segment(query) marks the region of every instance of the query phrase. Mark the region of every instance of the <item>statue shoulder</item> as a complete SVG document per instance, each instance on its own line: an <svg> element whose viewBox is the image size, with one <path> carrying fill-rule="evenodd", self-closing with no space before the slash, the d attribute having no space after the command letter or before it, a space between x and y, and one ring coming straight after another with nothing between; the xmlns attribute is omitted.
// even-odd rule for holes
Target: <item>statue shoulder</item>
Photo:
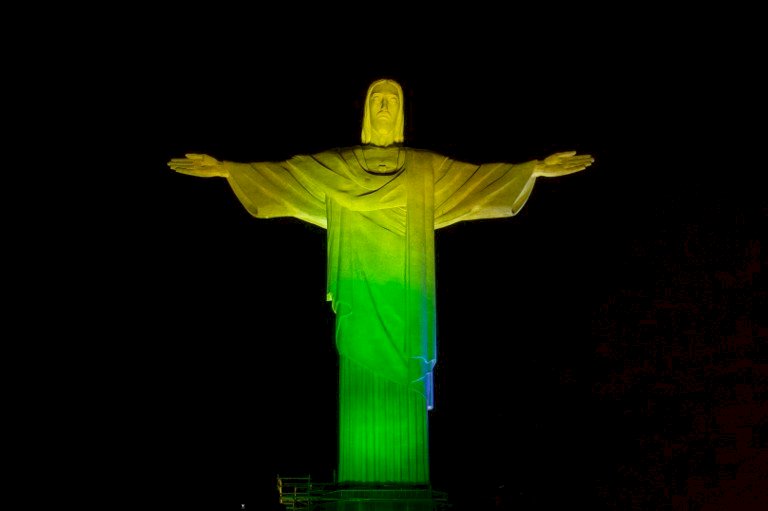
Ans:
<svg viewBox="0 0 768 511"><path fill-rule="evenodd" d="M413 147L404 147L404 149L408 155L411 160L417 159L423 162L427 162L428 161L432 163L441 162L447 159L446 156L431 150L423 148Z"/></svg>

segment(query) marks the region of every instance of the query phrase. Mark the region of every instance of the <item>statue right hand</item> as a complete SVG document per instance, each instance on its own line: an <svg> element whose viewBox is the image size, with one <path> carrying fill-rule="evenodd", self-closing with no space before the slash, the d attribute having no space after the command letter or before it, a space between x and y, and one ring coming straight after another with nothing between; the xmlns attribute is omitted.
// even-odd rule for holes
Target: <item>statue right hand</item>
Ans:
<svg viewBox="0 0 768 511"><path fill-rule="evenodd" d="M174 158L168 162L168 166L173 170L180 173L201 177L227 177L228 173L225 164L210 156L205 154L191 154L185 154L185 158Z"/></svg>
<svg viewBox="0 0 768 511"><path fill-rule="evenodd" d="M577 155L575 151L569 151L552 154L542 161L537 162L534 172L534 176L553 177L561 176L577 172L582 170L589 166L594 162L594 158L590 155Z"/></svg>

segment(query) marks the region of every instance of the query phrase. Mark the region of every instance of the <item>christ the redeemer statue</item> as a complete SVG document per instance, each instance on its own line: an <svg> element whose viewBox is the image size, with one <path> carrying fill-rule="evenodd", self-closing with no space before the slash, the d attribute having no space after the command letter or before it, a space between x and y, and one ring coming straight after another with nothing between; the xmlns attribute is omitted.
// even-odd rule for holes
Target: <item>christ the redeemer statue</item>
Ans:
<svg viewBox="0 0 768 511"><path fill-rule="evenodd" d="M436 362L436 311L434 230L467 220L512 217L524 206L538 177L555 177L581 171L593 162L592 156L563 152L524 163L466 163L429 151L404 146L404 112L402 87L394 80L384 79L371 83L365 101L361 145L296 156L285 161L242 163L218 160L205 154L190 154L167 163L172 170L193 176L226 178L237 197L250 214L258 218L295 217L327 230L327 296L336 315L335 340L340 362L338 483L354 485L363 484L428 485L430 476L428 458L428 411L433 405L432 372Z"/></svg>

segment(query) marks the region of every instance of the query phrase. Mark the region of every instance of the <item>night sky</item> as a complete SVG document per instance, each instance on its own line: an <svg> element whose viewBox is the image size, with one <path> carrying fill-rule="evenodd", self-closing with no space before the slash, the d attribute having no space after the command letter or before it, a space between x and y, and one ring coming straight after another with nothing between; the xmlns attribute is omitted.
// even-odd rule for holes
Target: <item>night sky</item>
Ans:
<svg viewBox="0 0 768 511"><path fill-rule="evenodd" d="M109 224L99 253L99 289L106 303L100 317L111 333L99 371L110 384L114 431L106 457L144 468L130 471L122 496L129 501L136 487L162 509L272 509L277 474L331 481L336 462L336 363L332 312L325 298L325 231L294 219L250 218L225 181L174 174L165 162L193 151L232 161L267 161L358 143L366 88L374 78L393 77L405 88L406 143L469 162L523 162L568 149L594 155L596 162L583 172L554 179L540 178L523 210L513 218L464 222L437 231L438 349L435 408L430 423L433 487L448 492L458 509L492 509L498 495L510 509L548 509L567 503L602 509L733 509L761 493L767 467L765 314L764 235L766 200L748 180L727 179L728 167L697 149L714 143L705 115L687 93L698 78L697 61L675 67L648 48L624 46L609 54L602 39L548 51L527 39L482 41L412 51L404 40L394 52L367 52L303 39L302 52L274 52L285 40L239 34L217 43L172 39L126 67L132 91L109 112L125 119L118 190L107 186L98 193Z"/></svg>

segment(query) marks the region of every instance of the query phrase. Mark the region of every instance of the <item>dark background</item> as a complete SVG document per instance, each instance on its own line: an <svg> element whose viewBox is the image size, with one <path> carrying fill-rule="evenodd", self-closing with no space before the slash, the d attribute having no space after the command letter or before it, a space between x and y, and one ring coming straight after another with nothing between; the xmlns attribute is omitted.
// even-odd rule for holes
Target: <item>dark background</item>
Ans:
<svg viewBox="0 0 768 511"><path fill-rule="evenodd" d="M84 172L83 200L71 201L73 216L61 221L59 247L78 264L62 264L56 289L79 289L84 303L58 300L62 320L77 336L49 356L71 359L59 417L86 411L73 436L61 433L68 459L83 455L79 444L96 445L91 461L109 502L129 502L165 509L276 509L276 476L310 475L318 481L331 481L336 462L336 368L332 313L325 299L325 231L293 219L258 220L249 216L224 181L174 174L165 162L193 151L232 161L276 160L359 142L364 94L372 79L394 77L406 90L406 143L471 162L521 162L570 149L596 157L587 171L555 179L539 179L525 208L514 218L460 223L437 232L438 339L437 394L430 425L433 487L448 492L456 509L551 509L567 503L599 509L747 509L765 495L766 459L766 347L764 254L766 201L756 184L756 167L733 164L725 148L727 110L745 99L708 85L718 45L676 39L674 20L632 25L620 16L609 26L590 17L492 18L400 21L398 9L367 16L360 25L319 23L308 13L220 19L208 12L187 12L121 31L80 93L89 99L93 137L74 149L94 148L95 165Z"/></svg>

